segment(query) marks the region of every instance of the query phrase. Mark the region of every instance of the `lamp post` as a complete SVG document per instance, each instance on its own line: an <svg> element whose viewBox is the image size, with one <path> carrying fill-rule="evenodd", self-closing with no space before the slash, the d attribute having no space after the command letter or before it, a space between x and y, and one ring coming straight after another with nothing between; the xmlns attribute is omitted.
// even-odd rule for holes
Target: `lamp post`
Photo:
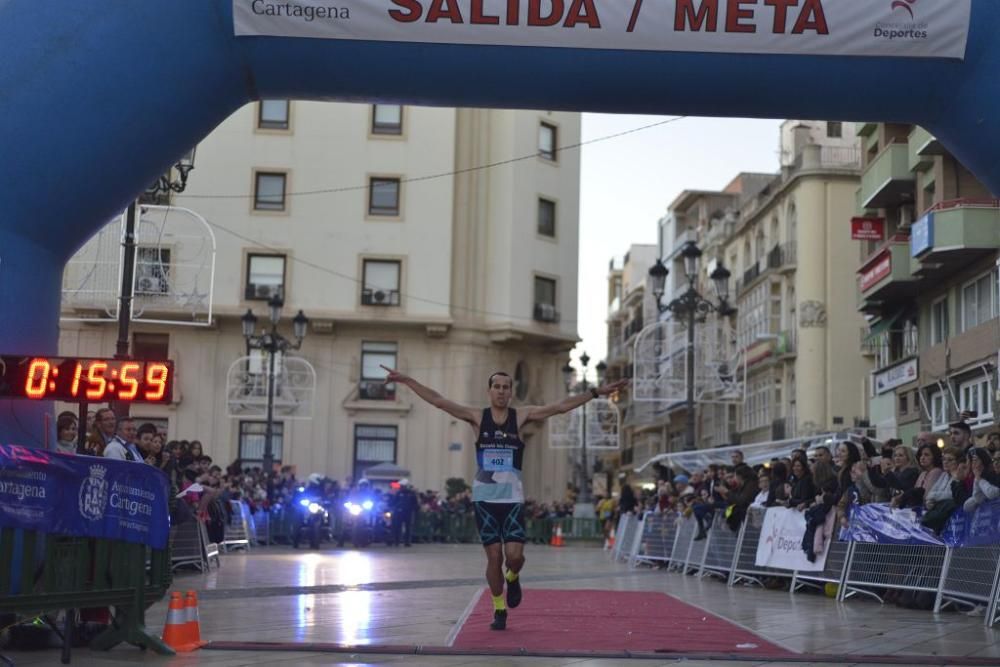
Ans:
<svg viewBox="0 0 1000 667"><path fill-rule="evenodd" d="M118 330L115 359L129 359L129 333L133 296L133 287L135 271L136 247L135 229L136 225L136 200L129 203L126 213L126 223L123 244L123 260L119 300ZM171 192L181 193L185 190L189 174L194 167L195 147L181 157L173 167L178 172L180 180L171 180L172 170L161 176L145 190L145 196L154 198L159 195ZM112 407L117 416L127 415L129 410L129 402L122 402ZM81 424L86 414L86 405L81 405Z"/></svg>
<svg viewBox="0 0 1000 667"><path fill-rule="evenodd" d="M273 471L273 420L275 377L275 358L278 352L300 349L305 335L309 321L301 309L292 321L295 341L291 341L278 332L278 324L283 306L283 298L276 294L268 301L269 315L271 327L260 334L256 334L257 318L250 308L241 318L243 336L246 340L248 349L259 349L267 353L268 361L265 445L262 467L266 474Z"/></svg>
<svg viewBox="0 0 1000 667"><path fill-rule="evenodd" d="M587 406L585 402L582 406L581 446L581 477L580 492L578 498L577 507L574 511L574 516L593 516L592 495L589 480L587 445ZM587 378L586 373L590 358L584 351L579 360L583 368L582 381L582 392L587 392L590 388ZM568 363L562 369L567 390L571 392L575 372L573 367ZM598 387L603 383L603 377L607 367L603 361L597 364L596 369L598 376Z"/></svg>
<svg viewBox="0 0 1000 667"><path fill-rule="evenodd" d="M686 291L666 305L661 303L665 289L665 283L669 270L659 259L649 271L659 313L670 312L676 317L687 317L687 330L686 427L685 450L696 450L695 433L694 394L694 329L699 317L703 318L709 313L713 311L724 317L734 316L737 310L729 304L728 280L732 274L719 262L710 277L715 286L718 303L714 303L703 297L696 289L698 262L703 253L694 241L686 241L680 253L684 261L684 269L688 284Z"/></svg>

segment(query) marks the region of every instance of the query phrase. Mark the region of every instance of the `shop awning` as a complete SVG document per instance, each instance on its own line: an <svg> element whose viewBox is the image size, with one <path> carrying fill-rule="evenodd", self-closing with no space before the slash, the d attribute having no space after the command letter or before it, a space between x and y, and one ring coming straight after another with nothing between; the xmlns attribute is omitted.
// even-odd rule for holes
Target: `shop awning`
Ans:
<svg viewBox="0 0 1000 667"><path fill-rule="evenodd" d="M889 317L885 317L880 320L871 326L869 333L864 337L864 342L868 342L880 335L892 329L894 324L903 317L904 311L901 310Z"/></svg>

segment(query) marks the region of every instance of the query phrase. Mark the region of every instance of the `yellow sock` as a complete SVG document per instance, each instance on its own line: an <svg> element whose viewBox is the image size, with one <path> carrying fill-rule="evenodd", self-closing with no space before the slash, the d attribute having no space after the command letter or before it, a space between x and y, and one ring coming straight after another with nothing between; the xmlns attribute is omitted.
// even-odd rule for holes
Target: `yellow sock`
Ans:
<svg viewBox="0 0 1000 667"><path fill-rule="evenodd" d="M508 570L506 573L505 578L507 582L513 582L517 580L519 575L515 572Z"/></svg>
<svg viewBox="0 0 1000 667"><path fill-rule="evenodd" d="M494 610L497 611L505 610L506 608L505 599L503 594L497 596L491 596L493 602Z"/></svg>

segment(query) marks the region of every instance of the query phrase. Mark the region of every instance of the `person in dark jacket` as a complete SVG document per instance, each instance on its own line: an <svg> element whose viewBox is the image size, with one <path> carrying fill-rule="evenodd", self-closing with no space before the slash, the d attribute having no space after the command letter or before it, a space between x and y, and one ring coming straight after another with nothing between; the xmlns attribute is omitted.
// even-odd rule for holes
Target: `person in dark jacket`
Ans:
<svg viewBox="0 0 1000 667"><path fill-rule="evenodd" d="M619 510L620 514L633 513L637 505L637 499L631 486L627 484L622 487L619 503Z"/></svg>
<svg viewBox="0 0 1000 667"><path fill-rule="evenodd" d="M739 530L750 506L753 502L758 492L758 481L757 476L753 469L746 465L740 465L734 471L740 484L735 492L730 494L732 504L727 516L727 525L735 532Z"/></svg>
<svg viewBox="0 0 1000 667"><path fill-rule="evenodd" d="M398 547L402 539L405 547L410 547L412 540L412 529L415 517L418 510L418 500L416 495L407 479L402 479L400 483L400 488L393 497L391 503L391 513L392 545Z"/></svg>
<svg viewBox="0 0 1000 667"><path fill-rule="evenodd" d="M815 502L816 489L811 472L808 467L807 463L800 458L793 458L792 469L792 476L794 480L791 485L791 488L787 505L792 508L803 510Z"/></svg>
<svg viewBox="0 0 1000 667"><path fill-rule="evenodd" d="M786 506L789 495L786 486L788 482L788 469L785 463L779 461L772 464L770 471L770 484L768 497L765 503L765 507Z"/></svg>
<svg viewBox="0 0 1000 667"><path fill-rule="evenodd" d="M868 472L872 485L876 487L888 489L890 498L894 498L910 491L914 488L920 472L913 459L912 450L908 446L900 444L895 446L892 453L892 468L884 473L879 465L873 465L869 467Z"/></svg>

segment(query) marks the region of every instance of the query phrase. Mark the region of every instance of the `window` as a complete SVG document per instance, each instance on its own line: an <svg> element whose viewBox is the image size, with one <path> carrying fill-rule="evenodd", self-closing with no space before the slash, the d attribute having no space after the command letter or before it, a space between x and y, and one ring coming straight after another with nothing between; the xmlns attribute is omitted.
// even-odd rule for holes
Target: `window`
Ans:
<svg viewBox="0 0 1000 667"><path fill-rule="evenodd" d="M556 221L556 205L554 201L548 200L543 198L539 198L538 203L538 217L537 232L541 235L551 237L555 237Z"/></svg>
<svg viewBox="0 0 1000 667"><path fill-rule="evenodd" d="M375 134L398 135L402 135L402 106L398 105L388 105L374 104L372 110L372 125L371 132Z"/></svg>
<svg viewBox="0 0 1000 667"><path fill-rule="evenodd" d="M258 421L240 421L239 428L239 459L243 465L262 463L265 450L266 422ZM281 463L283 452L283 422L273 422L272 439L272 452L275 463Z"/></svg>
<svg viewBox="0 0 1000 667"><path fill-rule="evenodd" d="M135 292L140 295L161 295L169 293L170 259L170 249L158 247L140 247L136 248L135 283Z"/></svg>
<svg viewBox="0 0 1000 667"><path fill-rule="evenodd" d="M997 317L1000 307L997 303L997 277L995 271L981 276L962 287L962 318L963 332Z"/></svg>
<svg viewBox="0 0 1000 667"><path fill-rule="evenodd" d="M365 259L363 263L363 279L361 301L362 305L383 306L400 306L400 261L369 260Z"/></svg>
<svg viewBox="0 0 1000 667"><path fill-rule="evenodd" d="M258 120L258 128L263 129L276 129L285 130L289 129L289 111L290 105L288 100L262 100L259 105Z"/></svg>
<svg viewBox="0 0 1000 667"><path fill-rule="evenodd" d="M979 416L975 419L990 418L993 412L991 397L991 383L985 376L959 384L959 410L974 412Z"/></svg>
<svg viewBox="0 0 1000 667"><path fill-rule="evenodd" d="M828 138L842 138L843 134L843 126L842 122L835 122L831 121L826 123L826 133Z"/></svg>
<svg viewBox="0 0 1000 667"><path fill-rule="evenodd" d="M137 332L133 334L131 357L135 359L140 360L164 360L169 359L169 334L141 333Z"/></svg>
<svg viewBox="0 0 1000 667"><path fill-rule="evenodd" d="M361 375L359 386L359 398L363 400L393 400L395 396L395 385L383 383L388 373L381 367L395 368L397 364L397 344L393 342L362 342Z"/></svg>
<svg viewBox="0 0 1000 667"><path fill-rule="evenodd" d="M944 342L949 336L948 297L942 297L931 304L931 345L936 345Z"/></svg>
<svg viewBox="0 0 1000 667"><path fill-rule="evenodd" d="M898 411L900 415L906 415L908 411L908 394L905 392L898 394Z"/></svg>
<svg viewBox="0 0 1000 667"><path fill-rule="evenodd" d="M376 216L398 216L400 207L400 178L384 178L376 177L370 179L369 196L369 215Z"/></svg>
<svg viewBox="0 0 1000 667"><path fill-rule="evenodd" d="M559 318L559 314L556 308L556 281L552 279L536 276L534 280L534 319L543 322L558 322Z"/></svg>
<svg viewBox="0 0 1000 667"><path fill-rule="evenodd" d="M932 426L932 430L937 431L947 430L948 420L948 403L947 398L944 392L939 391L930 395L930 407Z"/></svg>
<svg viewBox="0 0 1000 667"><path fill-rule="evenodd" d="M255 195L254 206L255 210L278 211L285 211L286 174L271 172L257 172L255 176Z"/></svg>
<svg viewBox="0 0 1000 667"><path fill-rule="evenodd" d="M267 300L276 295L284 297L285 269L285 255L272 255L250 254L248 258L247 278L245 289L245 299L250 300Z"/></svg>
<svg viewBox="0 0 1000 667"><path fill-rule="evenodd" d="M556 126L544 122L540 124L538 143L538 153L540 157L554 162L557 158L558 145L557 141L558 137Z"/></svg>
<svg viewBox="0 0 1000 667"><path fill-rule="evenodd" d="M397 427L388 425L367 425L357 424L354 431L354 455L353 478L358 479L362 477L367 469L381 463L395 463L397 446Z"/></svg>

